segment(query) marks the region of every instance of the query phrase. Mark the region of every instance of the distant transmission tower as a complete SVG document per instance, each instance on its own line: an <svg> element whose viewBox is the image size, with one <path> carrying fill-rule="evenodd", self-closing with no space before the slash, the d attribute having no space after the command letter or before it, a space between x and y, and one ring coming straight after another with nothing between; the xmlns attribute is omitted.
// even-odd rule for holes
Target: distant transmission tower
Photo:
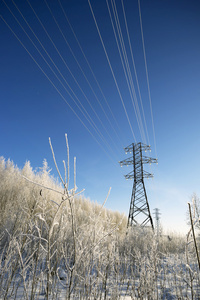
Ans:
<svg viewBox="0 0 200 300"><path fill-rule="evenodd" d="M119 162L121 166L126 165L133 165L133 171L124 176L127 179L134 179L129 214L127 227L132 226L139 225L143 227L150 224L153 230L154 229L153 222L150 212L146 191L144 183L144 178L152 178L154 175L143 170L143 163L157 163L157 159L146 157L148 156L143 156L142 150L143 151L151 150L149 145L147 145L140 143L135 143L137 144L132 143L132 144L125 148L124 149L127 155L128 151L133 154L133 156L124 160Z"/></svg>
<svg viewBox="0 0 200 300"><path fill-rule="evenodd" d="M160 217L161 213L160 213L158 208L156 208L155 207L154 212L156 223L155 228L156 226L156 231L157 235L160 235Z"/></svg>

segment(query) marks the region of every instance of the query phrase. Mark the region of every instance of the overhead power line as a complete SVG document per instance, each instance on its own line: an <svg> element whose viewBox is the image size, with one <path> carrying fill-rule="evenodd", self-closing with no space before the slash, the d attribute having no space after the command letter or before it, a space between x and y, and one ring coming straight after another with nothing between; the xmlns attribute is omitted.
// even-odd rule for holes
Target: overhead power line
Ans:
<svg viewBox="0 0 200 300"><path fill-rule="evenodd" d="M61 59L67 69L75 82L83 95L87 102L90 106L98 119L105 130L108 134L111 140L112 140L112 138L109 134L107 130L96 112L90 102L88 98L81 87L77 80L70 69L65 60L56 46L49 34L42 22L33 8L29 1L30 0L26 0L34 13L36 17L46 34Z"/></svg>
<svg viewBox="0 0 200 300"><path fill-rule="evenodd" d="M87 76L86 71L75 54L59 22L56 18L52 9L47 0L44 0L44 2L71 54L81 73L86 81L88 86L92 92L92 99L96 100L110 126L109 128L104 122L99 113L88 98L86 91L69 66L66 59L63 56L56 43L52 38L44 24L46 23L41 20L29 0L26 0L34 15L44 31L56 52L54 59L51 56L18 7L13 0L11 0L15 7L14 10L16 14L16 8L20 15L19 20L10 8L5 0L2 0L23 32L32 44L30 49L20 35L16 34L16 30L9 25L2 15L1 18L45 76L83 125L109 157L107 150L115 155L119 149L113 136L113 132L120 142L122 137L119 136L119 133L123 136L119 123L105 96L74 31L68 19L60 0L58 0L59 5L65 17L95 81L103 97L104 103L99 99L95 90ZM111 22L121 61L130 96L135 114L142 141L146 142L149 138L141 95L132 48L123 0L121 0L123 14L128 42L137 85L137 91L135 87L132 72L132 67L130 64L127 45L119 16L115 0L110 0L111 8L109 4L109 0L106 0ZM94 13L90 0L88 0L90 10L110 69L129 127L135 143L137 143L135 133L133 129L133 120L127 107L127 100L123 99L122 94L105 45L103 38ZM152 123L154 135L155 152L156 148L155 133L152 108L148 74L141 15L140 1L138 0L140 23L144 56L148 90L151 112ZM73 81L76 85L77 89L81 94L81 99L77 94L59 68L56 59L57 57L68 71ZM65 96L65 91L77 107L78 111L72 107ZM40 56L38 57L32 54L32 45ZM110 113L109 116L105 108L105 103ZM140 107L138 101L136 92L138 92L140 103ZM86 109L88 103L90 110ZM48 67L47 72L44 67ZM43 59L41 64L40 57ZM25 30L27 25L29 29ZM140 110L142 108L142 115ZM116 148L115 152L113 146Z"/></svg>
<svg viewBox="0 0 200 300"><path fill-rule="evenodd" d="M66 99L59 89L55 84L50 78L41 66L37 61L26 47L21 40L13 30L2 16L1 14L0 16L1 18L12 33L32 59L38 67L48 80L58 93L64 101L69 107L79 120L86 129L106 154L111 160L115 163L112 156L110 156L103 146L94 135L88 127L79 116L73 108ZM66 90L69 95L74 102L74 99L68 90ZM48 63L47 63L50 69L51 69L55 76L57 76ZM89 121L85 115L87 121ZM57 79L59 80L58 76ZM3 0L2 0L3 2L5 1ZM83 113L82 110L81 112ZM91 124L90 121L89 123ZM94 126L93 128L95 129ZM77 106L77 103L76 104ZM79 108L80 110L80 107Z"/></svg>
<svg viewBox="0 0 200 300"><path fill-rule="evenodd" d="M117 130L115 130L115 128L112 123L113 122L110 122L113 129L120 142L121 142L121 139L118 133L118 131L122 133L121 131L121 127L120 127L118 122L115 116L114 115L112 110L100 85L98 80L97 79L91 66L79 41L77 35L76 35L74 30L67 16L62 4L61 4L60 0L58 0L58 2L61 8L71 30L78 45L88 66L95 81L104 100L107 106L114 121L116 126L117 126Z"/></svg>
<svg viewBox="0 0 200 300"><path fill-rule="evenodd" d="M106 113L102 105L90 83L86 75L74 53L66 38L57 21L53 13L46 0L44 0L45 3L53 19L61 34L71 53L79 68L85 79L93 94L103 112L106 118L111 125L111 127L113 127L111 122ZM99 121L101 125L104 129L108 135L110 140L112 140L113 143L117 150L118 148L109 132L94 108L88 98L88 97L85 96L88 103L95 115ZM81 90L82 92L82 89Z"/></svg>
<svg viewBox="0 0 200 300"><path fill-rule="evenodd" d="M155 152L156 156L157 158L157 155L156 141L155 132L154 123L153 114L152 105L150 89L149 79L147 65L146 54L144 40L143 29L142 22L141 9L140 4L140 0L138 0L139 15L140 19L140 24L142 40L143 50L145 65L146 76L147 82L148 91L150 106L151 115L152 125L154 141Z"/></svg>
<svg viewBox="0 0 200 300"><path fill-rule="evenodd" d="M136 142L136 138L130 121L126 108L125 104L123 99L117 82L112 66L104 43L98 26L93 10L91 5L90 0L88 0L89 6L95 23L98 33L99 36L101 41L102 47L103 45L104 52L106 56L111 72L117 89L122 105L124 109L125 114L130 128L134 139Z"/></svg>
<svg viewBox="0 0 200 300"><path fill-rule="evenodd" d="M131 56L133 66L134 70L135 77L138 91L140 102L140 104L142 109L142 113L144 121L145 127L147 138L148 144L150 144L149 136L147 127L146 118L145 116L143 104L141 94L138 78L135 63L131 42L128 26L128 24L125 11L123 0L121 0L123 13L124 17L125 24L128 40Z"/></svg>
<svg viewBox="0 0 200 300"><path fill-rule="evenodd" d="M66 88L62 81L60 79L49 64L38 48L30 37L27 33L24 28L15 16L6 3L4 3L16 21L33 45L45 62L52 72L56 78L60 83L81 112L91 126L99 136L105 143L110 150L113 151L112 149L96 125L87 111L84 107L81 102L72 89L60 71L57 66L52 59L49 54L44 47L26 20L21 12L16 5L13 0L12 1L16 7L31 31L34 35L53 64L67 85L71 92L72 92L73 96L70 93ZM79 104L77 104L76 99L75 101L74 97L76 98Z"/></svg>
<svg viewBox="0 0 200 300"><path fill-rule="evenodd" d="M116 5L115 8L112 2L112 7L116 26L117 28L117 33L116 32L108 1L109 0L106 0L108 10L113 30L115 38L123 69L127 84L132 103L137 121L141 136L144 142L146 142L145 134L143 129L143 125L141 120L140 113L137 101L137 97L136 95L134 86L131 73L128 59L121 29L118 16L117 14ZM117 39L117 34L118 32L118 37ZM118 43L118 38L119 38L119 42Z"/></svg>

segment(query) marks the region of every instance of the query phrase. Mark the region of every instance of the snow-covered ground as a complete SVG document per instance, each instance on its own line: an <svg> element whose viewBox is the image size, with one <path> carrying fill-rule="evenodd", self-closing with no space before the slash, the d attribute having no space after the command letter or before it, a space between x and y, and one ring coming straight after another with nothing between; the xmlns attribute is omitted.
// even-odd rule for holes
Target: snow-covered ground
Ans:
<svg viewBox="0 0 200 300"><path fill-rule="evenodd" d="M70 299L108 299L112 300L119 299L123 300L144 299L168 299L200 299L200 276L197 264L186 265L183 261L185 259L184 255L178 257L177 255L170 255L161 259L160 258L160 263L156 265L157 270L154 269L155 266L148 266L147 260L145 258L145 264L141 265L139 269L135 269L136 275L132 274L132 279L130 274L130 278L125 278L123 283L119 281L116 287L116 278L113 278L113 273L108 280L106 289L102 286L102 293L100 292L99 281L95 288L95 283L94 283L90 294L80 292L77 282L76 292L72 291ZM32 290L31 288L32 280L27 280L26 289L24 286L21 276L17 276L15 281L11 285L6 299L37 299L39 300L46 299L46 278L41 284L37 282L37 287L34 298L31 298ZM68 293L68 288L67 284L68 276L62 269L59 273L59 279L56 275L57 280L55 285L50 292L48 299L56 299L65 300ZM3 290L1 290L1 300L5 299L3 295L5 294Z"/></svg>

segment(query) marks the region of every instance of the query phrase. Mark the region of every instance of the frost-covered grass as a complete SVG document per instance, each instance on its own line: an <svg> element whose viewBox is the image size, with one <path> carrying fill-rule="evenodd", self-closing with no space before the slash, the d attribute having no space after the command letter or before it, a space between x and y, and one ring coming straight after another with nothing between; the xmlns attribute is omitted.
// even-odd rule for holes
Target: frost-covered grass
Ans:
<svg viewBox="0 0 200 300"><path fill-rule="evenodd" d="M101 205L93 203L79 195L75 182L73 188L69 191L68 170L65 166L65 175L61 179L63 187L50 175L46 160L39 172L34 172L28 162L21 171L10 161L5 162L1 157L0 165L0 299L119 299L200 299L200 276L192 239L174 235L169 239L165 236L156 237L151 230L144 230L137 228L131 228L127 233L126 226L127 219L120 213L107 210Z"/></svg>

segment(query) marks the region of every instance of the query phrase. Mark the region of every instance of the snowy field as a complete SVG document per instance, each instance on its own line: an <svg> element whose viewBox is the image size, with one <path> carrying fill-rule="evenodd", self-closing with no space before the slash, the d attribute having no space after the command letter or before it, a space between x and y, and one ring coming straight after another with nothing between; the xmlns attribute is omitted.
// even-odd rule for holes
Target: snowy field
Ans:
<svg viewBox="0 0 200 300"><path fill-rule="evenodd" d="M122 214L105 209L102 205L95 204L81 197L77 191L75 183L73 189L68 190L66 181L63 188L50 176L46 160L42 169L37 173L32 171L28 162L21 171L11 162L7 162L2 158L0 162L0 203L1 207L0 214L0 299L41 299L108 299L112 300L119 299L200 299L200 273L196 249L194 245L194 236L189 232L187 236L179 236L175 234L170 236L156 235L153 231L136 227L126 231L127 220ZM197 246L200 250L200 243L198 239L199 228L195 228ZM193 208L193 219L196 216Z"/></svg>
<svg viewBox="0 0 200 300"><path fill-rule="evenodd" d="M50 277L49 294L47 298L47 281L45 272L40 272L35 279L26 273L26 278L23 278L25 270L22 270L15 274L5 298L6 290L8 286L8 280L1 281L1 299L79 299L122 299L126 300L135 299L200 299L200 276L197 264L186 265L184 254L180 256L174 254L161 258L151 257L147 258L147 256L141 257L133 263L129 262L126 268L123 263L115 275L116 264L112 263L112 265L106 265L106 273L98 274L93 270L93 274L85 274L85 278L80 278L80 280L73 278L73 287L69 292L69 272L59 268L57 274ZM154 265L151 264L155 258ZM135 269L131 271L131 266Z"/></svg>

